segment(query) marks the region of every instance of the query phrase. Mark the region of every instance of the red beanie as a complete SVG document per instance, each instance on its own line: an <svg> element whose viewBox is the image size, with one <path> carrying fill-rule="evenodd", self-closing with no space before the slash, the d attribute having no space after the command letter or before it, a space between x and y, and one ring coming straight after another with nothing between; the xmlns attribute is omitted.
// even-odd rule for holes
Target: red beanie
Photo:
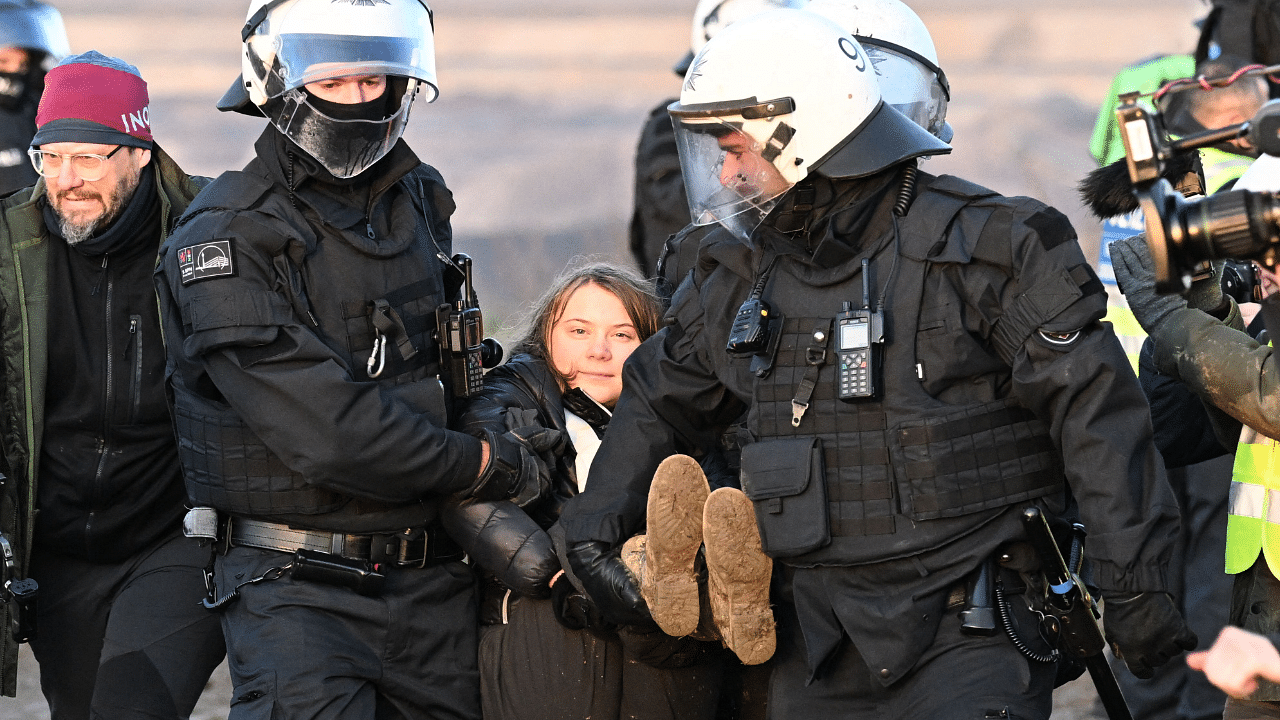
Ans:
<svg viewBox="0 0 1280 720"><path fill-rule="evenodd" d="M66 142L116 144L150 148L153 140L149 117L149 97L146 83L135 66L90 50L84 54L68 57L46 74L44 91L40 101L36 118L37 132L30 144L34 147L51 143Z"/></svg>

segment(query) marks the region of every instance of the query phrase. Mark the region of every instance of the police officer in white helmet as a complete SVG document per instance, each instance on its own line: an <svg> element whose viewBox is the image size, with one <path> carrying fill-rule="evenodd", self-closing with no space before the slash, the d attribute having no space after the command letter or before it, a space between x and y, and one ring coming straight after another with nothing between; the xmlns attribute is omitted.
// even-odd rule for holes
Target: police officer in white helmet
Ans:
<svg viewBox="0 0 1280 720"><path fill-rule="evenodd" d="M330 0L254 0L243 30L243 73L219 107L267 116L268 123L245 170L221 175L188 210L162 251L156 278L164 314L174 412L188 494L197 507L188 518L189 533L217 541L208 606L222 613L238 717L479 718L474 582L461 552L439 527L438 509L445 496L511 499L537 480L531 449L512 433L479 438L445 429L458 401L478 389L481 357L470 350L479 339L479 311L469 286L469 259L452 256L450 222L455 203L437 170L421 162L401 138L415 96L437 97L432 12L422 0L335 3Z"/></svg>
<svg viewBox="0 0 1280 720"><path fill-rule="evenodd" d="M636 151L633 211L629 232L632 255L640 269L647 274L658 274L658 261L668 249L665 245L667 239L688 225L687 204L673 136L673 127L666 109L676 98L669 98L651 110L641 132ZM672 69L682 79L697 52L718 32L734 22L770 9L803 7L808 0L699 0L693 15L690 33L690 49Z"/></svg>
<svg viewBox="0 0 1280 720"><path fill-rule="evenodd" d="M994 559L1025 542L1022 511L1033 505L1048 515L1065 514L1072 496L1090 533L1088 552L1116 623L1108 623L1109 638L1139 675L1195 642L1169 598L1161 568L1179 513L1154 445L1144 396L1112 330L1098 322L1106 308L1102 286L1084 260L1065 215L1030 198L1009 198L955 177L927 175L917 169L919 159L950 148L883 99L868 52L842 27L808 10L775 10L736 23L711 39L693 61L672 112L693 222L719 226L702 240L693 269L673 293L666 327L634 352L624 369L624 389L591 470L591 485L562 512L569 562L603 612L616 622L643 622L652 611L618 557L624 540L643 529L649 483L665 455L714 446L723 430L747 414L741 440L741 483L766 553L776 561L773 599L779 627L768 709L772 718L1049 717L1057 669L1027 599L1039 596L1019 567L997 567ZM1002 588L1017 641L995 628L962 628L967 588L985 565ZM741 600L731 595L713 600L733 614Z"/></svg>

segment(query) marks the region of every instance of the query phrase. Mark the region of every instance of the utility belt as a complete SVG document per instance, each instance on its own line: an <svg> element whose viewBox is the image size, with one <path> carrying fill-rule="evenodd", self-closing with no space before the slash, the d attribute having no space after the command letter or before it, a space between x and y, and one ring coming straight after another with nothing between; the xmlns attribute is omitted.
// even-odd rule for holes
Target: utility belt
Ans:
<svg viewBox="0 0 1280 720"><path fill-rule="evenodd" d="M243 582L221 597L215 592L212 561L206 571L206 583L209 594L203 604L214 611L235 599L243 586L280 579L287 572L296 580L306 580L350 588L360 594L374 596L380 594L385 578L385 568L424 568L462 560L466 554L447 534L439 524L392 533L351 534L295 528L288 525L222 514L212 508L200 507L189 511L184 519L184 536L213 541L216 551L225 554L233 547L249 547L293 554L290 561Z"/></svg>
<svg viewBox="0 0 1280 720"><path fill-rule="evenodd" d="M294 528L286 525L244 518L227 517L224 550L238 546L290 552L300 549L329 554L352 560L370 561L373 565L406 568L422 568L461 560L465 553L438 525L408 529L392 534L347 534Z"/></svg>

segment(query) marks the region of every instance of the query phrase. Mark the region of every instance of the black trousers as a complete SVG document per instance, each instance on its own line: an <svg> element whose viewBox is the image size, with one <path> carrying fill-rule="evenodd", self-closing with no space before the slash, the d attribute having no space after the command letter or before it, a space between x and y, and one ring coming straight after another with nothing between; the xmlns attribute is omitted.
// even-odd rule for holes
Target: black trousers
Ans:
<svg viewBox="0 0 1280 720"><path fill-rule="evenodd" d="M233 689L229 720L357 719L476 720L480 718L479 679L476 660L478 623L473 575L467 565L456 562L420 569L388 568L384 590L378 597L365 597L347 588L284 577L243 587L239 598L226 606L222 617ZM218 558L216 579L220 595L269 569L286 565L293 556L280 552L239 547Z"/></svg>
<svg viewBox="0 0 1280 720"><path fill-rule="evenodd" d="M711 653L703 660L686 668L655 668L631 656L617 635L600 636L586 630L566 630L554 617L551 601L512 595L507 604L507 623L482 627L480 651L484 716L490 720L563 720L582 718L638 720L710 720L715 714L725 664L722 654Z"/></svg>
<svg viewBox="0 0 1280 720"><path fill-rule="evenodd" d="M41 684L53 720L83 720L87 718L188 718L208 680L226 654L219 619L199 603L205 594L203 571L210 557L209 548L176 534L119 563L92 563L35 549L30 574L39 584L39 636L30 644L40 667Z"/></svg>
<svg viewBox="0 0 1280 720"><path fill-rule="evenodd" d="M780 604L774 608L779 622L778 646L769 693L769 717L775 720L921 720L983 720L987 718L1045 720L1050 716L1056 665L1027 660L1002 632L986 638L961 634L957 609L948 609L932 645L909 674L887 688L882 686L847 635L810 684L803 639L791 604Z"/></svg>

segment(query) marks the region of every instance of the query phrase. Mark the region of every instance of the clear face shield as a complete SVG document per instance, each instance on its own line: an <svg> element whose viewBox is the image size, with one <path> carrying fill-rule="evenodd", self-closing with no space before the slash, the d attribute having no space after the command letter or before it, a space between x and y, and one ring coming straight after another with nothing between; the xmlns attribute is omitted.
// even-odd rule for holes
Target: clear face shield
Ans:
<svg viewBox="0 0 1280 720"><path fill-rule="evenodd" d="M790 129L775 118L745 120L741 115L712 117L681 117L672 111L678 151L693 223L699 225L719 223L745 242L750 242L750 235L794 182L785 178L775 163L790 138ZM769 141L758 141L753 133L768 133Z"/></svg>
<svg viewBox="0 0 1280 720"><path fill-rule="evenodd" d="M877 74L884 101L935 136L942 136L947 107L947 94L934 70L911 58L887 48L865 43L864 48Z"/></svg>
<svg viewBox="0 0 1280 720"><path fill-rule="evenodd" d="M296 33L252 37L247 46L249 63L262 80L261 85L268 97L262 109L277 129L324 166L335 178L355 177L386 155L400 138L407 123L413 98L422 87L430 102L436 95L433 50L418 38L404 37ZM385 74L387 81L383 102L348 106L330 102L319 102L303 88L308 84L336 78Z"/></svg>

